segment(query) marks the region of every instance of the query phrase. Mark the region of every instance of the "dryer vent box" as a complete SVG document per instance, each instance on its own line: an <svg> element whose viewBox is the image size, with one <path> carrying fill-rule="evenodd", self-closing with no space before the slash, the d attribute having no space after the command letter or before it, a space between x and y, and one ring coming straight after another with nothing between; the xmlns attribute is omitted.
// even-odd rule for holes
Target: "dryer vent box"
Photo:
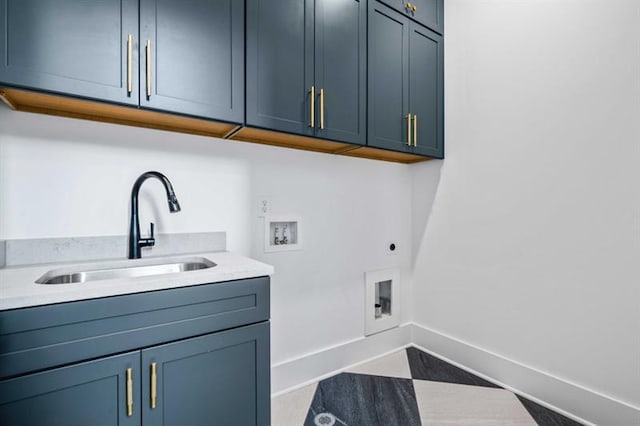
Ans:
<svg viewBox="0 0 640 426"><path fill-rule="evenodd" d="M365 335L371 335L398 326L400 321L400 315L399 310L400 304L399 295L400 293L399 270L395 269L389 269L385 270L373 271L365 273Z"/></svg>

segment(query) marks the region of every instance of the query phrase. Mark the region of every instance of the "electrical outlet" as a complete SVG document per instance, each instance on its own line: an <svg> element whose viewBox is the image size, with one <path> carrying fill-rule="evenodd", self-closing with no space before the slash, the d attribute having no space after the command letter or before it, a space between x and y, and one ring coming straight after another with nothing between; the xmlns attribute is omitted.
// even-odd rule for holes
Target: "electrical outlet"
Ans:
<svg viewBox="0 0 640 426"><path fill-rule="evenodd" d="M386 246L386 253L389 255L396 255L398 252L398 244L394 241L389 241Z"/></svg>
<svg viewBox="0 0 640 426"><path fill-rule="evenodd" d="M258 199L257 208L258 208L258 212L257 216L260 217L264 217L268 215L270 215L272 202L270 197L263 196Z"/></svg>

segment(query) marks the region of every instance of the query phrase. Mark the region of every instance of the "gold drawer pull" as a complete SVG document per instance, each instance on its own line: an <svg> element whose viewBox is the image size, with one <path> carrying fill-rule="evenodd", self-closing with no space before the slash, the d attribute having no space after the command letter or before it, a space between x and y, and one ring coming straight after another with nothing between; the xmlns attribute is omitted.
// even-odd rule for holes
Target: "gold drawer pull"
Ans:
<svg viewBox="0 0 640 426"><path fill-rule="evenodd" d="M309 127L313 128L314 126L315 128L315 87L311 85L310 92L310 122Z"/></svg>
<svg viewBox="0 0 640 426"><path fill-rule="evenodd" d="M151 41L147 39L146 50L146 92L147 98L150 98L152 89L151 82L151 60L152 62L151 53Z"/></svg>
<svg viewBox="0 0 640 426"><path fill-rule="evenodd" d="M153 362L155 363L151 363L151 409L152 409L156 408L157 404L157 363Z"/></svg>
<svg viewBox="0 0 640 426"><path fill-rule="evenodd" d="M408 146L412 146L412 136L411 132L412 114L406 114L408 115L404 118L407 120L407 141L406 145Z"/></svg>
<svg viewBox="0 0 640 426"><path fill-rule="evenodd" d="M414 115L413 118L413 146L415 147L419 146L417 144L417 115Z"/></svg>
<svg viewBox="0 0 640 426"><path fill-rule="evenodd" d="M132 92L132 47L133 39L130 33L127 40L127 91L129 96Z"/></svg>
<svg viewBox="0 0 640 426"><path fill-rule="evenodd" d="M324 89L320 89L320 129L324 129L325 128L324 121Z"/></svg>
<svg viewBox="0 0 640 426"><path fill-rule="evenodd" d="M127 416L130 417L133 415L133 388L132 369L128 368L126 371L126 388L127 410Z"/></svg>

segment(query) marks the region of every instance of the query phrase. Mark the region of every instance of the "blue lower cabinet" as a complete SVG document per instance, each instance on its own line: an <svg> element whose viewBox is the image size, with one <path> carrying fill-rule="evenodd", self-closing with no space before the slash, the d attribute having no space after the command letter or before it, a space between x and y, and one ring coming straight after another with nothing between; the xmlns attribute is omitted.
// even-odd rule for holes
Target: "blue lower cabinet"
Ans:
<svg viewBox="0 0 640 426"><path fill-rule="evenodd" d="M270 424L269 277L192 286L167 290L4 311L0 312L0 426L262 426Z"/></svg>
<svg viewBox="0 0 640 426"><path fill-rule="evenodd" d="M7 380L0 381L0 425L5 426L129 426L141 424L140 373L140 351L134 352L77 364Z"/></svg>
<svg viewBox="0 0 640 426"><path fill-rule="evenodd" d="M143 424L171 426L218 424L228 426L268 425L270 421L269 323L262 323L142 350L142 375Z"/></svg>
<svg viewBox="0 0 640 426"><path fill-rule="evenodd" d="M171 426L222 424L226 426L261 426L270 424L270 391L269 322L256 324L175 342L125 354L86 362L11 379L0 381L0 425L7 426L150 426L156 425Z"/></svg>

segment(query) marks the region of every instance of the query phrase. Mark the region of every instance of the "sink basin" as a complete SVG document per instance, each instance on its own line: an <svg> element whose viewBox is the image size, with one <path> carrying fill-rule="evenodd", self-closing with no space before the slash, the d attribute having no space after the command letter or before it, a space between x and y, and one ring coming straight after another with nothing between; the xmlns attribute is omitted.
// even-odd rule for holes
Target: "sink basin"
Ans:
<svg viewBox="0 0 640 426"><path fill-rule="evenodd" d="M60 284L81 283L100 280L130 278L165 274L192 271L211 268L217 265L204 257L191 257L189 258L156 259L148 260L140 260L120 262L110 265L103 265L91 267L78 267L66 269L58 269L47 272L35 282L39 284Z"/></svg>

